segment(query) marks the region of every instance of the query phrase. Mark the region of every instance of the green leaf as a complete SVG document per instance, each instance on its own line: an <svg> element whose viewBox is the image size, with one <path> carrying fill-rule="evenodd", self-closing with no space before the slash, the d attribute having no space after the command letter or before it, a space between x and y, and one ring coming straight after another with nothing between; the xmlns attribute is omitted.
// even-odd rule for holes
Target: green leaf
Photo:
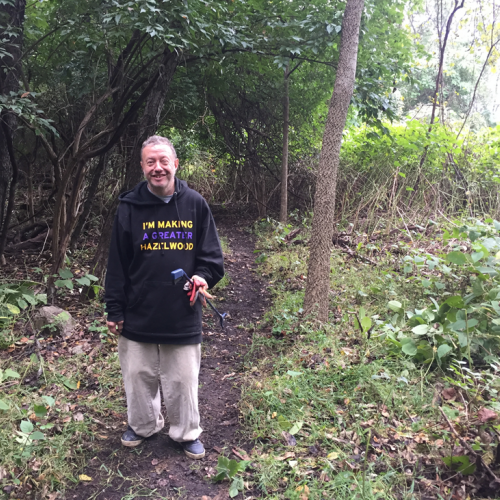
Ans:
<svg viewBox="0 0 500 500"><path fill-rule="evenodd" d="M429 325L424 324L422 325L418 325L413 328L412 327L412 332L417 335L424 335L428 333L430 327L429 326Z"/></svg>
<svg viewBox="0 0 500 500"><path fill-rule="evenodd" d="M92 281L98 281L98 278L95 276L87 273L85 276L86 277Z"/></svg>
<svg viewBox="0 0 500 500"><path fill-rule="evenodd" d="M464 299L460 296L453 296L448 298L445 302L447 304L451 307L458 309L461 309L465 307Z"/></svg>
<svg viewBox="0 0 500 500"><path fill-rule="evenodd" d="M303 422L296 422L291 428L289 431L290 434L293 435L297 434L301 429L303 425Z"/></svg>
<svg viewBox="0 0 500 500"><path fill-rule="evenodd" d="M302 372L293 371L289 370L286 374L292 377L296 377L302 375Z"/></svg>
<svg viewBox="0 0 500 500"><path fill-rule="evenodd" d="M8 410L10 408L9 404L4 401L0 399L0 410Z"/></svg>
<svg viewBox="0 0 500 500"><path fill-rule="evenodd" d="M442 358L448 354L452 351L452 347L446 344L441 344L437 350L437 354L438 358Z"/></svg>
<svg viewBox="0 0 500 500"><path fill-rule="evenodd" d="M20 308L24 310L25 309L28 307L28 303L24 300L22 298L18 298L17 301L18 304Z"/></svg>
<svg viewBox="0 0 500 500"><path fill-rule="evenodd" d="M45 439L45 435L41 432L40 431L36 431L29 437L33 440L41 440Z"/></svg>
<svg viewBox="0 0 500 500"><path fill-rule="evenodd" d="M418 353L417 347L415 343L411 338L410 341L402 345L402 352L410 356L414 356Z"/></svg>
<svg viewBox="0 0 500 500"><path fill-rule="evenodd" d="M48 406L53 407L55 403L55 399L54 398L50 396L45 395L41 397L43 398L42 399Z"/></svg>
<svg viewBox="0 0 500 500"><path fill-rule="evenodd" d="M54 284L58 287L65 287L72 290L74 286L72 281L70 279L66 279L64 280L56 280Z"/></svg>
<svg viewBox="0 0 500 500"><path fill-rule="evenodd" d="M4 303L5 306L11 313L16 315L20 313L20 309L16 306L12 304L8 303Z"/></svg>
<svg viewBox="0 0 500 500"><path fill-rule="evenodd" d="M459 251L453 251L449 253L448 253L446 257L446 261L457 265L462 265L466 263L467 262L466 255L463 253Z"/></svg>
<svg viewBox="0 0 500 500"><path fill-rule="evenodd" d="M66 280L74 277L73 273L68 269L59 269L58 273L60 277L64 280Z"/></svg>
<svg viewBox="0 0 500 500"><path fill-rule="evenodd" d="M361 325L363 332L366 332L371 328L372 324L371 318L367 317L363 317L361 320Z"/></svg>
<svg viewBox="0 0 500 500"><path fill-rule="evenodd" d="M232 478L237 474L239 470L239 466L237 461L234 459L230 459L229 462L228 468L229 470L229 477Z"/></svg>
<svg viewBox="0 0 500 500"><path fill-rule="evenodd" d="M10 377L11 378L20 378L20 374L17 372L9 368L5 370L4 374L4 378Z"/></svg>
<svg viewBox="0 0 500 500"><path fill-rule="evenodd" d="M27 293L23 293L22 296L30 305L36 305L36 301L37 303L35 296L31 294L31 295Z"/></svg>
<svg viewBox="0 0 500 500"><path fill-rule="evenodd" d="M47 415L47 410L45 406L43 405L34 405L34 411L36 416L40 418L42 418Z"/></svg>
<svg viewBox="0 0 500 500"><path fill-rule="evenodd" d="M21 420L20 427L21 431L27 434L30 434L34 429L33 425L30 421L24 420L22 422Z"/></svg>
<svg viewBox="0 0 500 500"><path fill-rule="evenodd" d="M470 460L468 456L464 455L465 456L453 456L443 457L443 462L454 471L460 472L465 475L469 475L474 473L476 469L476 465L470 463Z"/></svg>
<svg viewBox="0 0 500 500"><path fill-rule="evenodd" d="M402 309L402 304L398 301L392 300L394 301L391 301L387 304L388 308L394 311L395 312L400 312Z"/></svg>
<svg viewBox="0 0 500 500"><path fill-rule="evenodd" d="M483 274L487 274L493 276L497 275L497 271L493 268L492 267L488 267L482 266L484 267L478 267L476 268L479 272Z"/></svg>
<svg viewBox="0 0 500 500"><path fill-rule="evenodd" d="M232 482L229 489L229 494L231 498L232 498L236 497L239 493L239 491L243 491L244 489L244 485L243 478L239 477L236 477Z"/></svg>
<svg viewBox="0 0 500 500"><path fill-rule="evenodd" d="M83 286L90 286L91 283L89 279L85 277L75 279L75 281L79 284Z"/></svg>
<svg viewBox="0 0 500 500"><path fill-rule="evenodd" d="M471 255L471 256L473 263L475 263L482 259L484 257L484 253L482 251L480 252L473 252Z"/></svg>
<svg viewBox="0 0 500 500"><path fill-rule="evenodd" d="M68 389L75 390L77 389L77 383L71 380L66 378L67 377L62 377L63 381L63 383Z"/></svg>

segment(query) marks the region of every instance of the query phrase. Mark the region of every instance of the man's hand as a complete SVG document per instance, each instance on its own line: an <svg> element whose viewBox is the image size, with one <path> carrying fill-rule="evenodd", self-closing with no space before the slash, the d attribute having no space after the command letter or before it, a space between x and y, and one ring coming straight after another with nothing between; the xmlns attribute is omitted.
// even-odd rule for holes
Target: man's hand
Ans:
<svg viewBox="0 0 500 500"><path fill-rule="evenodd" d="M123 320L118 322L107 321L107 325L110 332L111 333L115 335L120 335L123 328L124 321Z"/></svg>
<svg viewBox="0 0 500 500"><path fill-rule="evenodd" d="M191 278L195 286L188 282L186 284L188 292L188 296L190 300L190 305L193 306L199 296L201 302L203 306L206 306L206 301L204 297L213 298L208 292L208 285L205 279L194 274Z"/></svg>

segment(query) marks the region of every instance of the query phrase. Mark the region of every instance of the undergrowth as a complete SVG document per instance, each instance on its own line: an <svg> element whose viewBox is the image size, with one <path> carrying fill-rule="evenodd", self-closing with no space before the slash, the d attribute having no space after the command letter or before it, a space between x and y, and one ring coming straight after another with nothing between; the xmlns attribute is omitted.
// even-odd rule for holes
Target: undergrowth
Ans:
<svg viewBox="0 0 500 500"><path fill-rule="evenodd" d="M351 260L339 246L332 252L330 282L330 323L320 326L303 316L302 307L306 276L306 248L287 237L292 229L267 221L256 226L260 239L257 257L262 275L271 282L275 300L247 358L248 374L241 405L248 431L256 444L252 458L255 467L254 484L264 498L273 499L436 498L450 498L461 488L484 498L494 498L490 472L498 471L500 463L498 415L500 380L495 308L470 310L496 293L496 264L492 239L498 238L496 229L482 223L457 224L454 233L438 231L439 236L429 236L420 230L399 233L393 242L378 242L377 252L367 247L366 234L351 238ZM490 238L491 249L479 248L481 237ZM468 328L459 322L461 313L469 316ZM474 280L479 280L482 293L473 294ZM474 324L469 321L476 313L485 316ZM486 258L482 266L491 269L478 269L476 263ZM306 229L300 237L308 238ZM471 360L471 348L476 354Z"/></svg>

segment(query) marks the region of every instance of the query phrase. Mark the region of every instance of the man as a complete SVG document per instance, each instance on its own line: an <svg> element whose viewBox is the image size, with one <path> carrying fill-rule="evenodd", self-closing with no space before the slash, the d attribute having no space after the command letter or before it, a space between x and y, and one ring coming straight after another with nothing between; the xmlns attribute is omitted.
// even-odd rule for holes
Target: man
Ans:
<svg viewBox="0 0 500 500"><path fill-rule="evenodd" d="M210 209L203 197L175 177L179 162L172 144L167 138L152 136L143 143L141 154L141 166L146 180L119 197L120 202L114 224L109 256L105 288L107 323L110 333L119 334L118 350L127 400L128 428L122 437L122 445L132 447L137 446L146 438L160 431L165 423L161 414L160 379L170 424L169 437L181 444L187 457L198 459L205 455L204 447L198 438L201 433L198 409L198 381L201 353L201 335L202 325L200 300L191 305L182 284L173 285L171 271L181 268L193 279L196 292L204 294L224 276L222 250Z"/></svg>

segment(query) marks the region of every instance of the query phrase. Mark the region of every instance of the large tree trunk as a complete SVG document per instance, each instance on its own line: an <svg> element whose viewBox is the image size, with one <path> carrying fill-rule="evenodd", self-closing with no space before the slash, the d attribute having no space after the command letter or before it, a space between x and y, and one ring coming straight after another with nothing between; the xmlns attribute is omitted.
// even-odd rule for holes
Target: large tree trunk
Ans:
<svg viewBox="0 0 500 500"><path fill-rule="evenodd" d="M342 136L354 87L357 62L360 23L364 5L364 0L348 0L342 22L339 57L333 93L330 105L324 134L316 187L313 221L304 308L306 314L315 312L319 321L327 321L328 317L329 292L330 284L330 258L334 228L334 213L336 184Z"/></svg>
<svg viewBox="0 0 500 500"><path fill-rule="evenodd" d="M20 62L22 50L23 28L26 0L15 0L13 4L5 3L0 7L0 25L9 27L3 35L5 39L3 44L6 51L5 55L0 55L0 94L6 95L19 91L20 67ZM9 141L13 137L16 125L16 116L11 113L2 113L0 119L8 128L0 127L0 224L5 225L6 216L10 219L10 215L5 212L13 168L8 146ZM4 134L7 129L9 137Z"/></svg>
<svg viewBox="0 0 500 500"><path fill-rule="evenodd" d="M289 65L287 65L284 74L284 87L283 110L284 115L283 120L283 152L282 159L281 182L280 216L280 222L286 224L287 220L288 204L288 148L289 126Z"/></svg>
<svg viewBox="0 0 500 500"><path fill-rule="evenodd" d="M122 187L121 192L131 189L135 185L142 179L143 175L140 166L140 158L142 143L150 136L155 134L158 128L160 120L160 116L163 110L166 96L177 66L178 58L175 52L166 51L160 69L160 76L157 81L148 98L139 124L132 151L128 160L124 185ZM118 205L118 199L115 199L109 211L102 231L101 236L92 264L93 274L99 278L103 278L105 272L107 260L107 256L111 238L111 233L115 212Z"/></svg>

